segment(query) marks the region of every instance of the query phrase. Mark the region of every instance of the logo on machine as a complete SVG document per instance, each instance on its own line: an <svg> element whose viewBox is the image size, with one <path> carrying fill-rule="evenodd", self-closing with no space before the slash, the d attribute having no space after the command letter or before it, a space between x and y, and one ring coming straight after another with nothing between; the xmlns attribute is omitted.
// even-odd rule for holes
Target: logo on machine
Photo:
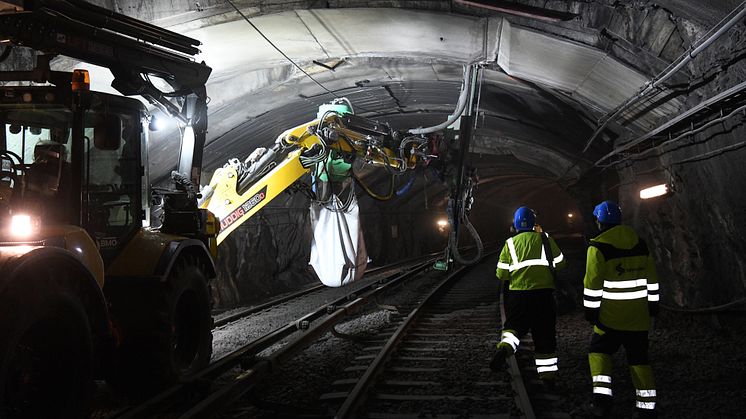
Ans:
<svg viewBox="0 0 746 419"><path fill-rule="evenodd" d="M101 250L117 248L118 246L118 238L116 237L102 237L104 238L99 238L97 239L99 247Z"/></svg>
<svg viewBox="0 0 746 419"><path fill-rule="evenodd" d="M221 229L226 229L249 212L266 198L266 194L267 186L265 185L261 190L252 196L220 221Z"/></svg>

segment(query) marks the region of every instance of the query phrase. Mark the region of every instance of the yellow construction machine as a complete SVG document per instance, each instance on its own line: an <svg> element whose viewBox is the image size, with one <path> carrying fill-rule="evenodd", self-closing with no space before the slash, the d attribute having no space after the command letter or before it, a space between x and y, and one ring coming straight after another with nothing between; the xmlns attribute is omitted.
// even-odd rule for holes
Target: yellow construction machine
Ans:
<svg viewBox="0 0 746 419"><path fill-rule="evenodd" d="M325 188L331 180L341 180L351 177L351 162L359 158L366 164L384 168L390 172L392 185L396 175L415 168L437 156L428 154L430 140L421 136L401 135L386 124L355 115L349 101L344 98L337 98L330 103L320 106L316 119L286 131L279 136L271 148L259 148L242 162L233 158L223 167L216 170L209 184L201 189L200 207L207 209L220 220L220 231L217 237L218 245L241 224L249 219L274 198L292 186L306 185L296 181L309 173L313 175L310 187L315 198L323 201L328 199L332 191ZM363 187L373 195L384 200L393 194L382 197L374 193L362 182Z"/></svg>
<svg viewBox="0 0 746 419"><path fill-rule="evenodd" d="M218 226L208 211L198 209L193 184L198 184L207 121L205 84L212 70L192 57L198 53L198 41L77 0L0 1L0 62L10 63L13 50L38 51L36 68L0 72L0 418L87 417L94 379L107 379L114 386L136 396L145 396L187 377L209 363L212 349L210 281L216 274L209 249L213 247ZM181 122L184 131L178 176L172 188L151 191L147 159L148 129L151 115L142 102L128 95L139 95ZM49 61L58 54L111 69L114 86L123 96L91 91L88 71L61 72L50 70ZM156 88L152 79L161 78L172 90ZM161 208L162 219L150 219L153 205Z"/></svg>

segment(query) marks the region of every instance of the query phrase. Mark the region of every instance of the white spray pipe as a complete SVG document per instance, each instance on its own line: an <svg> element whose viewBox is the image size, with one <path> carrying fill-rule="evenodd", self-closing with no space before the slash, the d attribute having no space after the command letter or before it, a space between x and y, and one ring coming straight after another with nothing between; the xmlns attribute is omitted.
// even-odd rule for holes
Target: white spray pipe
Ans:
<svg viewBox="0 0 746 419"><path fill-rule="evenodd" d="M464 69L464 75L462 87L457 104L456 110L454 112L446 121L438 125L429 127L410 129L408 133L415 135L427 134L442 130L453 124L461 115L466 107L470 91L472 64L467 64Z"/></svg>

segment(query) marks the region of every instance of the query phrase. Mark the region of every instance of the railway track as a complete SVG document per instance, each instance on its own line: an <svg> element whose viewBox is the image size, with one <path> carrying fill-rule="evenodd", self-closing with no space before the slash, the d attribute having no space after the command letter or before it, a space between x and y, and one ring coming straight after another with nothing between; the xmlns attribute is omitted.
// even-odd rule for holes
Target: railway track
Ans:
<svg viewBox="0 0 746 419"><path fill-rule="evenodd" d="M220 358L188 381L172 387L139 405L118 412L109 417L119 419L148 418L165 416L183 418L208 418L248 391L273 369L331 329L338 323L358 312L382 294L429 269L433 259L427 259L423 262L397 269L392 273L375 280L363 281L352 292L325 304L241 347ZM288 301L287 297L264 306L263 310ZM278 345L282 345L268 356L259 356L262 352ZM298 293L297 298L316 291L309 289ZM243 317L250 316L257 311L246 310Z"/></svg>
<svg viewBox="0 0 746 419"><path fill-rule="evenodd" d="M447 277L418 305L411 307L401 307L398 321L395 325L364 342L361 353L345 371L346 375L334 381L332 390L322 395L320 400L336 418L350 418L363 417L383 419L433 417L441 418L455 417L506 418L520 416L533 417L528 392L516 390L524 387L519 369L510 373L493 373L488 367L491 350L498 338L500 326L498 319L498 290L491 262L474 269L460 269Z"/></svg>
<svg viewBox="0 0 746 419"><path fill-rule="evenodd" d="M260 312L264 311L310 294L329 289L326 285L318 284L296 292L291 293L261 304L233 311L228 314L214 316L213 328L218 328ZM443 254L439 252L418 257L407 259L393 264L367 269L363 277L362 282L370 278L395 269L406 269L417 264L427 262L432 262L438 256Z"/></svg>
<svg viewBox="0 0 746 419"><path fill-rule="evenodd" d="M349 358L349 363L335 368L328 385L315 402L292 403L293 396L283 393L281 401L268 390L252 399L251 403L262 408L248 416L238 414L230 417L313 417L398 419L413 418L569 418L561 395L543 387L536 374L530 335L525 337L517 355L508 359L508 369L494 374L487 366L499 336L501 308L493 264L488 262L469 270L457 271L441 282L426 297L416 298L420 303L400 304L386 327L377 329L378 333L363 333L364 339L356 339L357 350ZM287 374L272 379L283 387L302 386L309 380L301 378L298 383L287 382ZM314 363L312 359L302 361Z"/></svg>

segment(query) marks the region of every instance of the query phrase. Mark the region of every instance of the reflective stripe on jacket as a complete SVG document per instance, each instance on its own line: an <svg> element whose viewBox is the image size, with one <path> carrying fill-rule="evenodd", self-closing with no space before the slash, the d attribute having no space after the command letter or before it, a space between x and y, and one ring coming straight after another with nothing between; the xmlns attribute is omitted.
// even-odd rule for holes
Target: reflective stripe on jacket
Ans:
<svg viewBox="0 0 746 419"><path fill-rule="evenodd" d="M586 310L597 311L600 324L616 330L629 331L641 331L648 330L650 326L649 304L657 304L659 297L659 287L657 274L646 243L640 239L632 228L619 224L603 232L591 241L587 253L586 273L584 279L584 306Z"/></svg>
<svg viewBox="0 0 746 419"><path fill-rule="evenodd" d="M528 290L554 288L555 286L548 262L540 233L532 232L522 232L508 239L502 249L497 266L496 275L500 280L510 280L510 290ZM551 257L556 269L562 269L565 264L564 257L556 243L551 237L547 236L552 253Z"/></svg>

